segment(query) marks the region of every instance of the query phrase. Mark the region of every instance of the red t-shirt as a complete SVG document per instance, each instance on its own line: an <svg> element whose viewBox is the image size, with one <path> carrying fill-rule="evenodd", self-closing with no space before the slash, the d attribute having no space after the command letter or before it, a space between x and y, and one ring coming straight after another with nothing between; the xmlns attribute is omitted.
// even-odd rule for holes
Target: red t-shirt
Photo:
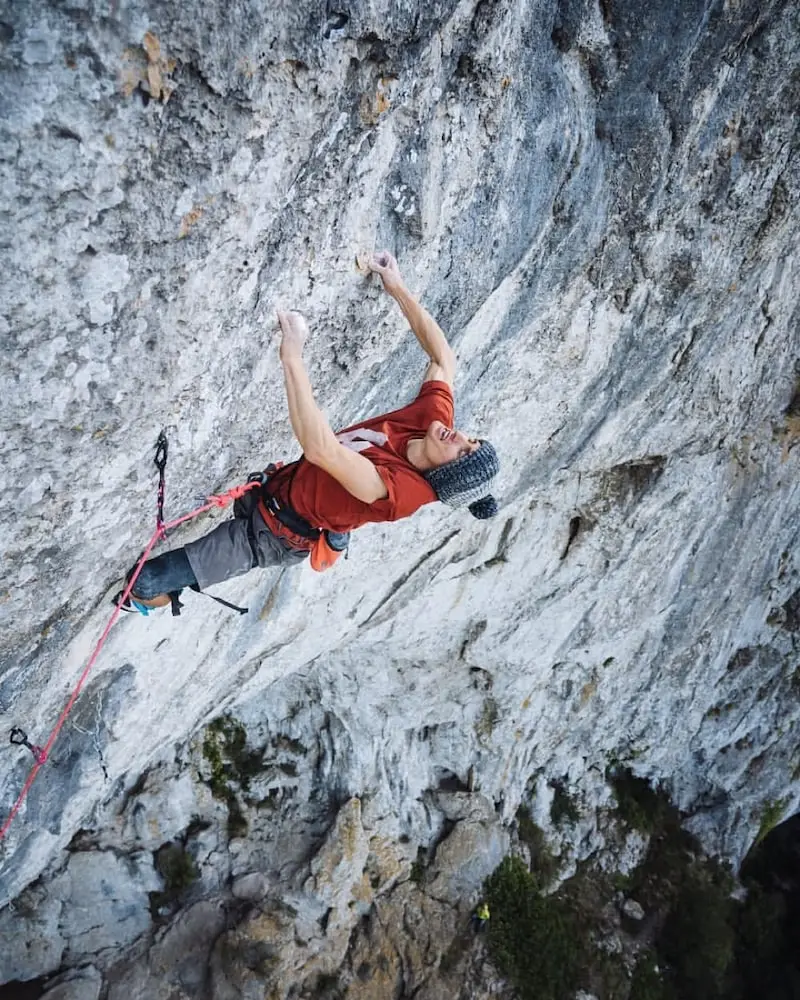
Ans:
<svg viewBox="0 0 800 1000"><path fill-rule="evenodd" d="M423 436L432 422L437 419L449 427L453 425L454 409L453 395L447 383L433 380L424 383L417 397L404 408L358 423L339 432L340 439L350 440L375 466L388 491L386 498L370 503L359 501L327 472L303 458L282 468L270 481L270 490L280 502L285 503L314 526L340 532L349 531L369 522L393 521L410 515L423 505L437 500L436 494L422 475L407 461L406 452L409 440ZM358 431L368 431L361 439Z"/></svg>

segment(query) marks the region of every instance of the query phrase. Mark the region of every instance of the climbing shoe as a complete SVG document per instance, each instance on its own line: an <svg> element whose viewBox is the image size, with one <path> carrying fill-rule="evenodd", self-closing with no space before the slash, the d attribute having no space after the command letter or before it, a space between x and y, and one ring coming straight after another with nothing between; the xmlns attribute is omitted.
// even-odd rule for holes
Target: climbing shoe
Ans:
<svg viewBox="0 0 800 1000"><path fill-rule="evenodd" d="M130 613L139 613L147 617L153 608L149 608L135 599L128 595L123 602L122 598L124 591L119 591L112 599L112 603L118 607L123 611Z"/></svg>

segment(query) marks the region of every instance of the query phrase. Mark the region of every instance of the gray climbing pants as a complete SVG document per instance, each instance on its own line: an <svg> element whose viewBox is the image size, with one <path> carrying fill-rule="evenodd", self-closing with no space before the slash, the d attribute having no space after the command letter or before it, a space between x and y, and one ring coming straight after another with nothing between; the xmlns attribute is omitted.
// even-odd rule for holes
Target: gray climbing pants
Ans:
<svg viewBox="0 0 800 1000"><path fill-rule="evenodd" d="M219 525L205 536L185 546L185 551L201 591L212 585L245 573L257 566L262 567L297 564L308 558L309 552L291 548L285 541L275 536L266 525L258 509L254 507L249 517L235 517Z"/></svg>
<svg viewBox="0 0 800 1000"><path fill-rule="evenodd" d="M135 595L144 599L194 586L203 591L212 585L243 574L253 568L300 563L308 557L308 552L291 548L286 542L271 533L254 503L250 505L248 510L222 523L200 539L149 560L143 567L134 587Z"/></svg>

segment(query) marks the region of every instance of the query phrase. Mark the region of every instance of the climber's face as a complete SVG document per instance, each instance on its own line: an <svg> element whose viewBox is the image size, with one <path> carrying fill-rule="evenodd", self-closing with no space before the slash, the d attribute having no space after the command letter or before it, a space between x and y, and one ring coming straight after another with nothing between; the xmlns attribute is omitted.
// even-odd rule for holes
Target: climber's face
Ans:
<svg viewBox="0 0 800 1000"><path fill-rule="evenodd" d="M460 458L477 450L480 446L479 440L468 436L461 431L449 427L437 420L432 422L427 431L424 440L424 454L431 468L436 468Z"/></svg>

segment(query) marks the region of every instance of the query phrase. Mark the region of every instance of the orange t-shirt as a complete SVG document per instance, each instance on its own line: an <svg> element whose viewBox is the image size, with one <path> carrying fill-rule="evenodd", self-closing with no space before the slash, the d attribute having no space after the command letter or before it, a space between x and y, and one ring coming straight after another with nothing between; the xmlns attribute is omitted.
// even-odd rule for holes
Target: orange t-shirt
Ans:
<svg viewBox="0 0 800 1000"><path fill-rule="evenodd" d="M371 503L361 502L327 472L303 458L284 467L270 479L269 488L278 501L286 504L315 527L341 532L349 531L369 522L393 521L410 515L423 505L437 500L436 494L422 475L407 461L406 452L409 440L423 436L432 422L437 419L449 427L453 425L454 405L452 392L447 383L437 380L424 382L417 397L404 408L358 423L338 433L340 440L348 440L373 463L386 486L388 497ZM362 438L358 431L366 431Z"/></svg>

